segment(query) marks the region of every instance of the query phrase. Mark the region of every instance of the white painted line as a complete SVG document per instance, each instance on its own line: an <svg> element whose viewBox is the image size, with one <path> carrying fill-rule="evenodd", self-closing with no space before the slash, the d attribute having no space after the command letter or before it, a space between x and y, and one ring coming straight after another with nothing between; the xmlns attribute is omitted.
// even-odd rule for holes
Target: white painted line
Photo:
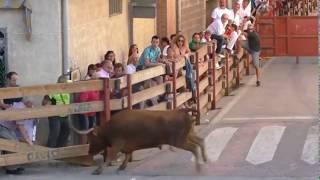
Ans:
<svg viewBox="0 0 320 180"><path fill-rule="evenodd" d="M246 158L246 162L247 161L255 165L256 165L267 162L272 160L277 149L278 144L279 144L286 127L280 126L270 126L266 127L263 127L259 132L252 145Z"/></svg>
<svg viewBox="0 0 320 180"><path fill-rule="evenodd" d="M209 161L213 162L214 161L218 160L223 151L228 143L231 139L234 134L237 130L238 128L227 127L225 128L220 128L213 131L205 138L205 141L206 151ZM194 161L194 158L191 159Z"/></svg>
<svg viewBox="0 0 320 180"><path fill-rule="evenodd" d="M237 121L254 120L314 120L319 119L315 116L281 116L277 117L247 117L235 118L237 117L231 118L225 118L222 120Z"/></svg>
<svg viewBox="0 0 320 180"><path fill-rule="evenodd" d="M318 137L319 130L318 126L313 126L309 129L307 138L305 143L304 146L301 158L304 161L312 165L317 163L318 161L319 156L318 152L319 146L319 135Z"/></svg>

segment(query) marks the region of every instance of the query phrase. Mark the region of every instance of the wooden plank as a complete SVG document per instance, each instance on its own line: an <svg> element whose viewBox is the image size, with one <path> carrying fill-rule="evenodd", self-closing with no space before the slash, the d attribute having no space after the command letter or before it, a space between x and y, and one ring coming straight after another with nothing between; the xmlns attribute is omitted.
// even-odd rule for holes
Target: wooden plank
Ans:
<svg viewBox="0 0 320 180"><path fill-rule="evenodd" d="M135 72L137 73L132 74L132 84L135 84L149 79L163 75L166 73L165 68L165 64L161 65L145 69L141 71Z"/></svg>
<svg viewBox="0 0 320 180"><path fill-rule="evenodd" d="M59 105L45 106L34 108L15 109L11 110L0 111L0 121L2 120L11 121L28 119L39 118L43 118L53 116L84 113L89 112L98 112L103 110L103 102L101 101L93 101L95 102L77 103L66 105ZM111 104L112 105L114 105L117 100L113 100Z"/></svg>
<svg viewBox="0 0 320 180"><path fill-rule="evenodd" d="M78 145L76 146L72 146L60 148L43 150L26 152L16 153L5 155L1 155L0 158L0 167L7 166L22 164L44 161L50 160L68 158L73 157L84 156L88 155L88 151L89 147L88 145Z"/></svg>
<svg viewBox="0 0 320 180"><path fill-rule="evenodd" d="M209 83L209 79L207 78L203 79L201 82L200 80L199 87L199 91L200 93L206 89L208 87Z"/></svg>
<svg viewBox="0 0 320 180"><path fill-rule="evenodd" d="M222 89L223 91L222 85L222 81L218 82L216 84L216 95L220 93L221 93Z"/></svg>
<svg viewBox="0 0 320 180"><path fill-rule="evenodd" d="M192 98L192 93L190 92L186 92L179 94L177 97L177 107L178 107L187 101Z"/></svg>
<svg viewBox="0 0 320 180"><path fill-rule="evenodd" d="M161 103L160 103L151 107L146 108L146 110L152 110L150 111L155 110L168 110L167 107L168 102L163 102Z"/></svg>
<svg viewBox="0 0 320 180"><path fill-rule="evenodd" d="M216 69L215 73L216 73L215 77L217 78L215 79L216 81L220 78L223 73L222 68L220 69Z"/></svg>
<svg viewBox="0 0 320 180"><path fill-rule="evenodd" d="M208 63L208 62L203 63L205 64L199 65L199 76L203 75L204 73L208 71L208 66L209 68Z"/></svg>
<svg viewBox="0 0 320 180"><path fill-rule="evenodd" d="M88 81L83 81L72 83L63 83L44 85L32 86L22 87L0 88L0 95L1 99L7 98L11 98L29 96L43 96L48 94L63 93L73 93L86 91L97 90L103 90L103 81L101 80L92 80Z"/></svg>
<svg viewBox="0 0 320 180"><path fill-rule="evenodd" d="M202 46L200 49L199 48L196 52L196 54L201 62L201 59L203 61L204 60L204 56L208 54L208 49L207 45Z"/></svg>
<svg viewBox="0 0 320 180"><path fill-rule="evenodd" d="M181 60L180 58L176 64L176 68L175 66L176 71L177 71L184 67L185 66L185 62L184 58L181 58Z"/></svg>
<svg viewBox="0 0 320 180"><path fill-rule="evenodd" d="M200 109L203 109L208 103L208 93L206 93L200 96Z"/></svg>
<svg viewBox="0 0 320 180"><path fill-rule="evenodd" d="M181 76L183 77L179 77L176 82L176 85L177 89L183 86L186 86L186 83L185 76Z"/></svg>
<svg viewBox="0 0 320 180"><path fill-rule="evenodd" d="M29 144L17 141L14 141L0 138L0 150L5 150L11 152L23 152L28 151L43 150L47 150L48 148L46 147L35 145L30 146Z"/></svg>
<svg viewBox="0 0 320 180"><path fill-rule="evenodd" d="M133 94L132 97L132 103L133 105L138 103L152 98L165 93L166 91L166 84L170 84L169 83L166 83L159 85L149 88L145 90L143 90Z"/></svg>

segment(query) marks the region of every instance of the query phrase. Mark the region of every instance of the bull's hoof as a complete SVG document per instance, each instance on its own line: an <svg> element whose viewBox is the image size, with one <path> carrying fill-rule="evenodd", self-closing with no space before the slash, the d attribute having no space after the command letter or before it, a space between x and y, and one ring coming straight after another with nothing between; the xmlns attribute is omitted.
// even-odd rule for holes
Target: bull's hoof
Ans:
<svg viewBox="0 0 320 180"><path fill-rule="evenodd" d="M97 169L91 173L93 174L91 175L98 175L102 174L102 170L103 169L99 168Z"/></svg>
<svg viewBox="0 0 320 180"><path fill-rule="evenodd" d="M122 171L126 169L126 166L121 165L120 167L119 165L118 171Z"/></svg>

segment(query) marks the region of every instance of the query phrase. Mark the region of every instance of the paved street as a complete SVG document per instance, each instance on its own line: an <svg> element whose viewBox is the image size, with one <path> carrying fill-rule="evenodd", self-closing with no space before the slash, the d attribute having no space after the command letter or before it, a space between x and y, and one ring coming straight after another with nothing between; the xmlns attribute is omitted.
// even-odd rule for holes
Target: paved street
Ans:
<svg viewBox="0 0 320 180"><path fill-rule="evenodd" d="M314 180L319 175L318 166L318 115L317 58L301 58L300 64L295 64L295 58L276 58L266 63L262 78L262 86L258 88L254 86L256 79L249 79L239 90L235 91L222 108L217 116L213 117L210 131L206 130L206 146L207 154L210 160L209 164L203 164L201 174L195 171L191 153L176 149L174 151L153 149L141 151L134 154L135 162L130 164L125 172L117 173L116 167L106 168L104 174L100 176L91 176L90 173L95 167L86 168L67 165L63 163L36 164L27 169L26 175L20 176L5 176L0 173L0 179L48 180L61 178L68 179L126 179L130 180L151 179L155 180L162 179L239 180L287 180L291 179L304 180Z"/></svg>

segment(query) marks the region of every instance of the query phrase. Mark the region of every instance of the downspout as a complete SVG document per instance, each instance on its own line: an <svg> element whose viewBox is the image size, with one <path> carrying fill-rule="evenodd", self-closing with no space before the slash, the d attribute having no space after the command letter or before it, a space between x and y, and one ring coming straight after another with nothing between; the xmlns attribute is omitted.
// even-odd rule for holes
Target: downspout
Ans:
<svg viewBox="0 0 320 180"><path fill-rule="evenodd" d="M177 27L176 32L182 31L181 22L181 0L176 0L176 7L177 17L176 15L177 19L177 24L176 29Z"/></svg>
<svg viewBox="0 0 320 180"><path fill-rule="evenodd" d="M61 22L62 42L62 72L64 75L68 75L70 80L69 63L69 23L69 0L62 0L61 5L61 18L62 24Z"/></svg>

